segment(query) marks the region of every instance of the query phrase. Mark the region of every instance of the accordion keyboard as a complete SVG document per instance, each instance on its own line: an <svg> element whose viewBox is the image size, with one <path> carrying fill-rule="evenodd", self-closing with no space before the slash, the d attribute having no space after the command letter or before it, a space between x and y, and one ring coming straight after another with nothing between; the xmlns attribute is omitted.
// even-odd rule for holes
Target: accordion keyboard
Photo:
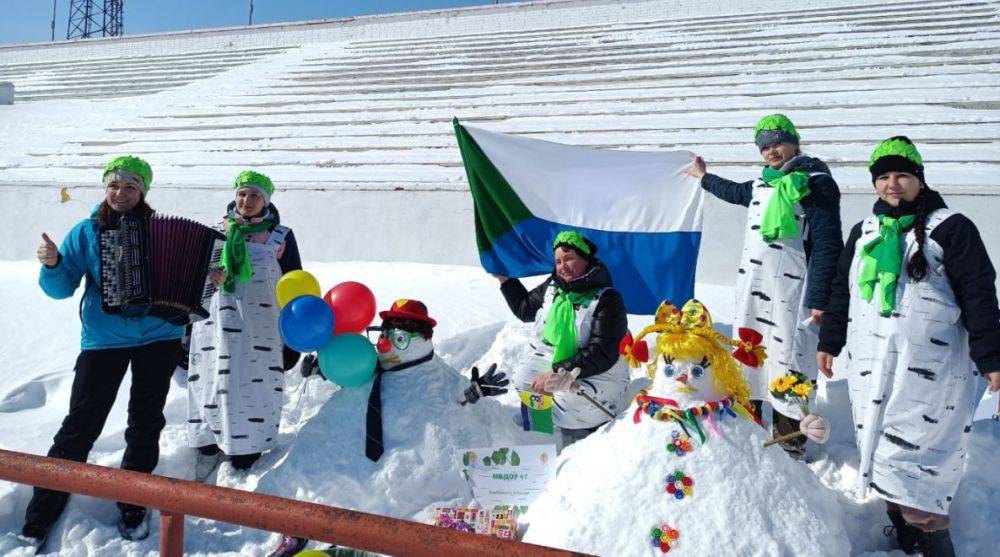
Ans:
<svg viewBox="0 0 1000 557"><path fill-rule="evenodd" d="M101 231L100 254L101 276L99 281L104 304L109 307L120 307L123 302L123 289L120 263L122 250L119 238L119 230L115 229Z"/></svg>
<svg viewBox="0 0 1000 557"><path fill-rule="evenodd" d="M215 239L210 258L209 269L217 269L221 267L221 257L225 241L223 240ZM214 284L212 284L210 276L206 276L205 282L203 286L201 298L203 308L208 308L212 297L217 290Z"/></svg>

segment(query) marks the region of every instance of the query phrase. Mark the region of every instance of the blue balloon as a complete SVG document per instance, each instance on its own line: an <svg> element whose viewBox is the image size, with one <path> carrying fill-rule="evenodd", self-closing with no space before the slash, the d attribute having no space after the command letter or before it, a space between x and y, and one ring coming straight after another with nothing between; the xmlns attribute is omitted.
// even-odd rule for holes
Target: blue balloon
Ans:
<svg viewBox="0 0 1000 557"><path fill-rule="evenodd" d="M319 366L322 375L332 382L346 388L364 385L373 377L377 363L376 351L371 343L362 335L354 333L343 333L335 336L318 353Z"/></svg>
<svg viewBox="0 0 1000 557"><path fill-rule="evenodd" d="M283 308L279 315L279 331L284 342L288 346L299 352L310 352L318 350L328 343L333 336L334 324L334 316L331 309L322 298L312 295L303 295L294 299Z"/></svg>

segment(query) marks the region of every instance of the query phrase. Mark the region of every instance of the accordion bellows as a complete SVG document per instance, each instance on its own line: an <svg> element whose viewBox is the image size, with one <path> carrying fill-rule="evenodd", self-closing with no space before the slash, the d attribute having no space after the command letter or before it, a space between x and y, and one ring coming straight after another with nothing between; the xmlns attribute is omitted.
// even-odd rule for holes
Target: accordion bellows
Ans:
<svg viewBox="0 0 1000 557"><path fill-rule="evenodd" d="M209 270L219 267L225 236L216 230L191 220L174 216L153 214L146 216L123 215L115 227L101 228L100 237L101 275L100 279L102 308L105 312L130 317L154 316L175 324L185 324L207 318L210 300L216 289L209 279Z"/></svg>

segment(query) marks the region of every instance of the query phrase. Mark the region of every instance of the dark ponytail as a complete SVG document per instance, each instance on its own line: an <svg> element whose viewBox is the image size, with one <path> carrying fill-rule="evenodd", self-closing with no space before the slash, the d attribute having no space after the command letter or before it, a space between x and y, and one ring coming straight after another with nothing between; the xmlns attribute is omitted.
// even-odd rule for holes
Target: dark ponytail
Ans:
<svg viewBox="0 0 1000 557"><path fill-rule="evenodd" d="M921 189L916 199L916 210L914 215L913 230L917 244L917 249L907 263L907 275L915 282L919 282L927 277L928 269L928 263L925 255L923 251L926 239L926 223L929 212L927 200L928 196L927 192L929 188L921 181Z"/></svg>

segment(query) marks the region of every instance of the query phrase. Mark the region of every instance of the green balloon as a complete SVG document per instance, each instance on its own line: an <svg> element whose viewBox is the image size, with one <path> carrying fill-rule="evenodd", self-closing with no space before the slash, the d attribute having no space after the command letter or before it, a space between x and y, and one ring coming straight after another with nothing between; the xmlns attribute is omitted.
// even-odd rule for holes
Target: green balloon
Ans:
<svg viewBox="0 0 1000 557"><path fill-rule="evenodd" d="M344 388L358 387L367 383L373 377L377 363L377 358L375 350L371 343L362 335L354 333L342 333L334 336L318 353L319 366L322 375L332 382Z"/></svg>

